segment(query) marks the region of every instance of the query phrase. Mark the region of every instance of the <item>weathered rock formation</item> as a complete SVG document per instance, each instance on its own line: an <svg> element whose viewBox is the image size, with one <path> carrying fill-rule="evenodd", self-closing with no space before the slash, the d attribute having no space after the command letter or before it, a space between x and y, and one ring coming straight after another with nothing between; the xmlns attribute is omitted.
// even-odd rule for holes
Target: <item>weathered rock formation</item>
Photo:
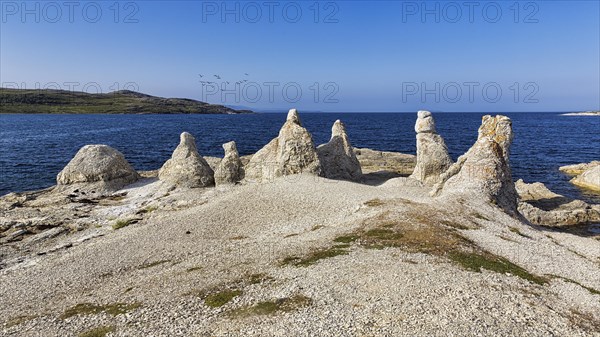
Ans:
<svg viewBox="0 0 600 337"><path fill-rule="evenodd" d="M215 182L214 177L214 172L204 158L198 152L194 137L187 132L183 132L180 137L180 143L173 153L171 158L166 162L159 171L158 176L160 180L179 187L192 188L201 187L214 186Z"/></svg>
<svg viewBox="0 0 600 337"><path fill-rule="evenodd" d="M318 175L322 175L322 169L314 143L310 134L305 128L301 126L300 120L296 109L291 109L288 114L286 122L282 127L277 138L274 139L252 156L245 170L246 179L257 181L266 181L271 180L276 177L301 173L309 173Z"/></svg>
<svg viewBox="0 0 600 337"><path fill-rule="evenodd" d="M446 171L453 163L448 153L447 147L442 137L436 131L434 119L429 111L419 111L417 120L415 126L415 130L417 134L417 160L415 168L410 177L418 180L428 185L432 185L440 181L440 175Z"/></svg>
<svg viewBox="0 0 600 337"><path fill-rule="evenodd" d="M573 200L551 191L543 184L538 182L530 184L524 182L521 179L516 182L515 186L520 199L518 209L521 214L532 223L547 226L563 226L585 224L600 222L600 205L591 205L579 200Z"/></svg>
<svg viewBox="0 0 600 337"><path fill-rule="evenodd" d="M332 128L332 135L330 141L326 144L320 145L317 150L325 177L332 179L337 179L357 181L362 178L362 172L360 164L353 150L346 132L345 126L340 120L336 120Z"/></svg>
<svg viewBox="0 0 600 337"><path fill-rule="evenodd" d="M476 143L449 168L441 177L441 182L435 185L432 194L437 195L462 194L484 198L497 205L510 215L517 215L517 195L509 164L509 150L513 137L511 120L507 117L499 115L494 117L487 115L482 118L482 123Z"/></svg>
<svg viewBox="0 0 600 337"><path fill-rule="evenodd" d="M127 161L121 153L113 148L106 145L86 145L80 149L74 157L57 176L57 183L59 187L70 185L89 185L90 188L112 190L117 190L128 184L135 182L139 177L137 173Z"/></svg>
<svg viewBox="0 0 600 337"><path fill-rule="evenodd" d="M220 161L215 171L215 181L217 185L226 184L232 184L236 183L240 181L244 178L244 170L243 165L236 147L236 143L232 141L222 145L225 152L224 158Z"/></svg>

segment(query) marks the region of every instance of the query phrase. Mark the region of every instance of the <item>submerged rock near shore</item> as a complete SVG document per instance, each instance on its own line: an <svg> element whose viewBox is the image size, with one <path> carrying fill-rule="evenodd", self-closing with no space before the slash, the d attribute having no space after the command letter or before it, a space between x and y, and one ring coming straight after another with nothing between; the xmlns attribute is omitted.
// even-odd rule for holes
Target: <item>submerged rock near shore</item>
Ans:
<svg viewBox="0 0 600 337"><path fill-rule="evenodd" d="M246 179L257 181L269 181L277 177L301 173L309 173L317 175L323 175L321 164L311 134L302 126L296 109L291 109L288 113L286 122L282 127L277 138L275 138L255 154L251 158L246 168Z"/></svg>
<svg viewBox="0 0 600 337"><path fill-rule="evenodd" d="M199 154L196 146L195 139L191 134L184 132L180 135L180 143L174 151L171 158L166 162L159 171L158 176L160 180L179 187L189 188L206 187L215 185L214 172L204 158Z"/></svg>
<svg viewBox="0 0 600 337"><path fill-rule="evenodd" d="M362 173L361 166L353 150L346 132L345 126L340 120L336 120L332 127L332 133L331 140L326 144L320 145L317 150L323 169L325 177L332 179L339 179L344 180L357 181L362 178Z"/></svg>
<svg viewBox="0 0 600 337"><path fill-rule="evenodd" d="M441 176L441 182L434 187L433 195L465 194L473 196L480 196L497 205L510 215L518 215L517 208L517 195L509 164L509 150L513 137L511 120L507 116L498 115L494 117L487 115L482 117L482 124L478 132L478 141L463 155Z"/></svg>
<svg viewBox="0 0 600 337"><path fill-rule="evenodd" d="M415 168L410 177L429 185L432 185L440 181L440 175L446 171L453 163L448 153L448 150L443 138L436 132L435 122L430 111L419 111L417 120L415 126L415 131L417 134L417 160Z"/></svg>
<svg viewBox="0 0 600 337"><path fill-rule="evenodd" d="M520 179L514 184L520 198L518 209L521 214L529 221L534 224L547 226L558 227L587 224L600 222L600 205L591 205L580 200L573 200L551 191L543 184L538 182L529 184Z"/></svg>
<svg viewBox="0 0 600 337"><path fill-rule="evenodd" d="M96 189L117 190L128 184L135 182L140 177L119 151L107 145L86 145L80 149L74 157L57 176L57 183L59 187L75 185L81 185Z"/></svg>

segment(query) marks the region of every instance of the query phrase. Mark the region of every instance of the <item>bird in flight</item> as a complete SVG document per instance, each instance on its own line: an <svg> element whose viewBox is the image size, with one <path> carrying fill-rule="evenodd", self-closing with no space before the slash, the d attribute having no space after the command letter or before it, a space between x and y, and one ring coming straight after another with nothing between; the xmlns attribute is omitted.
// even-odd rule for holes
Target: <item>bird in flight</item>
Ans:
<svg viewBox="0 0 600 337"><path fill-rule="evenodd" d="M214 75L215 78L220 79L222 78L218 75Z"/></svg>
<svg viewBox="0 0 600 337"><path fill-rule="evenodd" d="M249 74L247 73L244 74L247 76L249 76Z"/></svg>
<svg viewBox="0 0 600 337"><path fill-rule="evenodd" d="M201 79L203 76L202 74L198 74Z"/></svg>

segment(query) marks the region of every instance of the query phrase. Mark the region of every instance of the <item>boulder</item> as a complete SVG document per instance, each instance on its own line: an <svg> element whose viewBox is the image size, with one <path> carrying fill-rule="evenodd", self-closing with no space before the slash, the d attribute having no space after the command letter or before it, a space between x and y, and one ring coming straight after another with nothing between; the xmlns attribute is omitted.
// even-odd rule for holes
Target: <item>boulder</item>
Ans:
<svg viewBox="0 0 600 337"><path fill-rule="evenodd" d="M440 175L446 171L453 163L448 153L447 147L443 139L436 131L434 119L429 111L419 111L417 120L415 126L415 130L417 133L417 159L415 168L410 177L420 181L428 185L433 185L440 181Z"/></svg>
<svg viewBox="0 0 600 337"><path fill-rule="evenodd" d="M277 138L274 139L252 156L245 170L245 178L252 181L266 181L271 180L277 177L302 173L308 173L318 175L322 175L322 169L315 146L310 133L302 126L296 109L291 109L288 114L286 122L282 127Z"/></svg>
<svg viewBox="0 0 600 337"><path fill-rule="evenodd" d="M579 200L573 200L551 191L543 184L538 182L529 184L520 179L514 184L520 200L518 207L519 212L528 220L532 223L540 225L555 227L587 224L600 222L600 205L591 205Z"/></svg>
<svg viewBox="0 0 600 337"><path fill-rule="evenodd" d="M204 158L198 152L194 137L187 132L183 132L180 137L180 143L173 153L171 158L165 163L159 171L158 176L160 180L178 187L191 188L215 186L214 172Z"/></svg>
<svg viewBox="0 0 600 337"><path fill-rule="evenodd" d="M494 117L487 115L482 118L482 123L476 143L449 168L441 177L440 183L436 184L432 192L433 195L452 195L461 194L477 198L482 198L497 205L507 213L514 216L518 216L517 207L517 194L511 173L509 162L509 150L513 137L511 120L507 117L499 115Z"/></svg>
<svg viewBox="0 0 600 337"><path fill-rule="evenodd" d="M222 145L225 153L224 157L219 163L215 171L215 182L217 185L226 184L232 184L236 183L240 181L244 178L244 169L236 147L236 143L232 141Z"/></svg>
<svg viewBox="0 0 600 337"><path fill-rule="evenodd" d="M332 135L330 141L326 144L320 145L317 150L323 170L324 176L331 179L336 179L356 181L360 180L362 176L361 166L353 150L346 132L345 126L340 120L336 120L332 128Z"/></svg>
<svg viewBox="0 0 600 337"><path fill-rule="evenodd" d="M139 178L138 174L119 151L107 145L86 145L80 149L74 157L57 176L57 183L59 187L74 185L88 185L92 188L111 190L117 190L129 184L134 182Z"/></svg>

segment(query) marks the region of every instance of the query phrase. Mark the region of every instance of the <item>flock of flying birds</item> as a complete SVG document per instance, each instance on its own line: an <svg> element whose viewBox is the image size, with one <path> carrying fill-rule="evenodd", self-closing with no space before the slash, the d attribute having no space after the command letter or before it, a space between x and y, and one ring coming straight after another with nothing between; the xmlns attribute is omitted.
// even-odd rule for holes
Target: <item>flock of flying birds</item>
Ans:
<svg viewBox="0 0 600 337"><path fill-rule="evenodd" d="M218 84L218 82L210 81L206 80L202 80L204 77L204 75L202 74L198 74L201 80L198 82L202 83L203 85L210 84ZM246 79L243 80L241 80L234 82L234 83L238 85L249 81ZM216 74L214 75L213 75L216 80L221 80L221 76ZM248 73L244 73L244 74L247 78L249 75ZM225 81L225 82L228 86L230 83L229 81Z"/></svg>

